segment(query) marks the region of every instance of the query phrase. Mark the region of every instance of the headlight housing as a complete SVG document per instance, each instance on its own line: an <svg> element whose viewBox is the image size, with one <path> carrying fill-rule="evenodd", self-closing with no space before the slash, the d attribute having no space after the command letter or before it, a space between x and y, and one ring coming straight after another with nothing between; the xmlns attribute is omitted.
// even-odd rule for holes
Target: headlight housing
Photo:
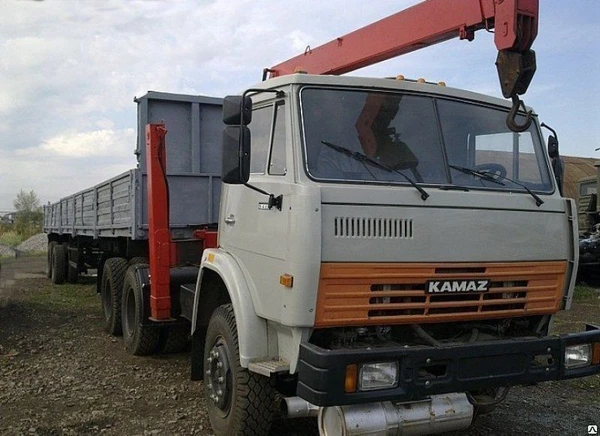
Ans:
<svg viewBox="0 0 600 436"><path fill-rule="evenodd" d="M565 368L570 369L586 367L591 365L592 361L592 348L591 344L579 344L565 347Z"/></svg>
<svg viewBox="0 0 600 436"><path fill-rule="evenodd" d="M358 381L358 388L362 391L367 391L390 388L396 387L398 384L398 362L379 362L377 363L367 363L360 365Z"/></svg>

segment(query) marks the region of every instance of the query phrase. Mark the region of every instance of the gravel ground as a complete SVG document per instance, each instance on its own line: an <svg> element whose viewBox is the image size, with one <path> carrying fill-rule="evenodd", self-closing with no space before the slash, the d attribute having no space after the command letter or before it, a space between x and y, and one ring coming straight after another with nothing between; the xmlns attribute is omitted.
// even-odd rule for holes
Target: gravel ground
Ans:
<svg viewBox="0 0 600 436"><path fill-rule="evenodd" d="M47 235L44 233L40 233L31 237L24 241L16 247L18 251L25 252L46 252L48 243Z"/></svg>
<svg viewBox="0 0 600 436"><path fill-rule="evenodd" d="M0 257L15 257L24 253L37 253L46 252L48 242L46 233L39 233L31 237L24 241L16 247L11 247L6 245L0 244Z"/></svg>
<svg viewBox="0 0 600 436"><path fill-rule="evenodd" d="M3 256L10 257L14 257L16 256L16 252L14 248L1 244L0 245L0 257L5 257Z"/></svg>
<svg viewBox="0 0 600 436"><path fill-rule="evenodd" d="M201 391L202 383L189 381L189 355L184 353L141 358L127 355L120 339L113 338L103 332L99 300L95 292L94 277L83 277L80 285L51 286L44 275L45 258L32 256L5 261L0 272L0 301L4 294L5 305L0 304L0 435L68 435L91 434L124 435L212 435ZM506 400L492 413L479 418L465 435L587 435L587 425L600 424L600 375L589 378L513 389ZM581 329L584 320L600 324L600 301L591 290L585 297L576 301L572 311L561 314L556 327L562 331L576 331ZM305 435L305 427L286 433ZM272 434L286 434L277 428Z"/></svg>

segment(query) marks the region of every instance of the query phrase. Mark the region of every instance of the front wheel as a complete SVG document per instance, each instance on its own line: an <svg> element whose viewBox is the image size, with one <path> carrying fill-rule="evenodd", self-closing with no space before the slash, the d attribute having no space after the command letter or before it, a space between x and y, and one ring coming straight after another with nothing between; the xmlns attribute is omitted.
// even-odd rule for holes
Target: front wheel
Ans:
<svg viewBox="0 0 600 436"><path fill-rule="evenodd" d="M241 366L239 358L239 347L236 323L232 305L228 304L219 307L214 311L208 326L204 351L204 387L210 421L216 435L263 435L268 434L275 415L277 411L275 397L276 393L270 379L251 372Z"/></svg>

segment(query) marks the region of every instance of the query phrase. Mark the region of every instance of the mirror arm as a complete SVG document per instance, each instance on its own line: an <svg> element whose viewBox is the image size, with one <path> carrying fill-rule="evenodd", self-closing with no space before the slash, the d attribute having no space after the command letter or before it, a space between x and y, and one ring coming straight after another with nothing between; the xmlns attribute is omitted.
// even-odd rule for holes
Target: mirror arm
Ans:
<svg viewBox="0 0 600 436"><path fill-rule="evenodd" d="M271 209L274 207L281 211L282 207L283 194L278 195L280 196L275 197L275 195L267 192L259 188L249 184L250 183L246 183L243 185L253 190L269 197L268 204L268 208Z"/></svg>
<svg viewBox="0 0 600 436"><path fill-rule="evenodd" d="M558 140L558 136L555 130L543 122L541 123L541 127L542 127L546 128L551 131L555 138Z"/></svg>
<svg viewBox="0 0 600 436"><path fill-rule="evenodd" d="M244 100L247 96L251 97L257 94L262 93L274 93L276 98L281 98L285 96L285 92L280 90L268 89L252 88L250 88L245 90L242 96L242 105ZM252 95L247 95L250 94Z"/></svg>

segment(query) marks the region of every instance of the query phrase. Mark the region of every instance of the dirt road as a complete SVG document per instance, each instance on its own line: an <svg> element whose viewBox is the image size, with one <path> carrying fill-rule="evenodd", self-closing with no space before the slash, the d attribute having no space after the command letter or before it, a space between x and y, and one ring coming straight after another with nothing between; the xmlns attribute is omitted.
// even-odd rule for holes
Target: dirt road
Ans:
<svg viewBox="0 0 600 436"><path fill-rule="evenodd" d="M100 305L92 278L84 278L81 285L52 286L44 276L45 258L38 257L4 261L0 270L0 366L0 434L55 435L102 434L113 435L168 435L212 434L201 393L201 383L189 381L188 354L163 355L144 358L130 356L124 350L122 342L105 334L102 329ZM588 435L587 425L600 424L600 376L587 379L547 384L526 388L514 388L506 401L491 414L479 418L466 435ZM580 329L584 320L600 323L600 301L594 292L588 291L575 302L573 311L561 315L556 326L563 331ZM306 434L304 429L287 434ZM272 434L282 434L279 429Z"/></svg>

